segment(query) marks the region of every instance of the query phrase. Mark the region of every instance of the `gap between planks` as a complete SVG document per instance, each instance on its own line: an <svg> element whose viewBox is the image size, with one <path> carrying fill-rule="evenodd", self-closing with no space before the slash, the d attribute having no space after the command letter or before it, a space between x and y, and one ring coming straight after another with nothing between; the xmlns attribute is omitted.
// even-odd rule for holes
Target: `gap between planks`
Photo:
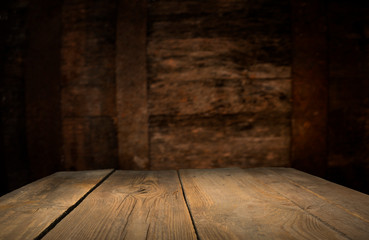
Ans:
<svg viewBox="0 0 369 240"><path fill-rule="evenodd" d="M39 240L41 239L49 232L60 222L70 213L85 199L86 199L89 194L91 193L98 187L107 179L117 170L114 169L110 172L104 177L94 186L76 202L76 203L71 206L62 214L57 218L47 227L36 237L35 236L34 240Z"/></svg>
<svg viewBox="0 0 369 240"><path fill-rule="evenodd" d="M183 198L184 196L184 201L185 201L187 209L189 213L193 227L195 231L196 237L199 240L200 240L200 239L197 228L194 221L192 213L190 209L186 194L185 193L182 181L179 170L175 170L177 171L178 178L181 186L182 192Z"/></svg>
<svg viewBox="0 0 369 240"><path fill-rule="evenodd" d="M197 227L200 238L209 239L227 239L231 237L241 239L247 236L252 238L267 237L285 239L290 238L300 239L304 237L308 239L316 238L353 239L367 239L363 237L366 233L365 229L356 235L351 231L367 226L362 224L358 227L344 227L344 222L337 225L328 223L335 223L340 220L329 221L339 215L327 216L332 206L328 203L322 204L321 199L313 205L312 211L299 203L300 200L305 202L304 198L291 198L285 195L285 191L293 190L292 185L278 174L278 178L272 175L265 169L246 169L228 171L216 170L180 170L181 178L191 212ZM314 214L321 206L329 207L328 211L324 211L323 216ZM303 196L310 195L315 198L311 193L301 189ZM344 219L352 220L352 216L344 215ZM350 236L362 236L353 238Z"/></svg>
<svg viewBox="0 0 369 240"><path fill-rule="evenodd" d="M111 176L116 170L113 170L104 177L94 186L77 201L62 214L56 219L34 239L41 239L56 226L69 214L83 202L88 196L90 194ZM255 178L255 180L263 185L267 185L267 186L302 210L306 214L316 219L323 224L340 235L345 238L350 239L346 234L340 231L330 224L313 213L307 210L302 206L289 197L279 191L273 186L271 186L265 182ZM186 206L188 212L190 216L191 222L196 235L196 239L201 239L199 235L197 227L196 227L192 212L189 205L188 195L187 197L182 180L180 170L176 170L179 182L181 186L182 193ZM327 201L328 200L316 193L314 194L312 190L309 190L286 176L277 171L273 171L269 169L263 169L265 170L273 172L278 175L286 181L302 190L307 192L323 200ZM328 203L332 204L329 200ZM351 215L353 215L350 211ZM246 173L247 171L243 172Z"/></svg>

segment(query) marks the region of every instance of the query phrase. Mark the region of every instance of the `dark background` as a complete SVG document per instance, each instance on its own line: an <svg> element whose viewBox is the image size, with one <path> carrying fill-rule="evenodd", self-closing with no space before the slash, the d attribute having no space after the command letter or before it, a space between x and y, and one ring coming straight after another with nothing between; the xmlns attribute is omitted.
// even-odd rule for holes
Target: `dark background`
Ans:
<svg viewBox="0 0 369 240"><path fill-rule="evenodd" d="M0 144L1 194L57 171L107 168L128 169L158 169L277 166L296 168L369 194L369 26L368 3L342 0L331 1L305 0L208 0L204 1L182 0L133 1L129 0L57 0L53 1L31 0L2 1L0 10L1 52L0 75L1 83Z"/></svg>

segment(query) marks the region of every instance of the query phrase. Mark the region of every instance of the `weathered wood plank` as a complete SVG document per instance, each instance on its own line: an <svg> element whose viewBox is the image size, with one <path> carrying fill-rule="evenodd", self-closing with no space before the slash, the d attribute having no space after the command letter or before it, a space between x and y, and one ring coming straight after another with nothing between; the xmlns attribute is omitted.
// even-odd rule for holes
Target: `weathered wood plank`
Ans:
<svg viewBox="0 0 369 240"><path fill-rule="evenodd" d="M150 97L151 101L156 103L150 105L150 113L152 116L161 115L186 115L207 114L205 115L248 113L278 112L281 116L290 114L290 89L291 83L290 79L252 80L248 80L240 78L236 79L218 78L215 76L206 78L199 73L197 76L201 79L190 79L182 82L168 81L160 81L156 83L152 83L150 87ZM217 71L222 71L218 66L213 66L211 74ZM174 75L188 75L185 73L172 74L168 78L178 79ZM268 75L264 72L253 73L255 74L262 75ZM201 72L198 69L193 72Z"/></svg>
<svg viewBox="0 0 369 240"><path fill-rule="evenodd" d="M260 42L269 43L268 46L274 45L274 50L279 50L285 46L285 44L278 46L271 39L278 39L283 35L287 35L290 31L288 22L290 16L289 1L275 1L269 0L251 1L237 1L233 0L225 1L216 0L210 1L193 1L184 0L182 1L159 1L151 2L149 10L150 23L149 34L156 38L182 38L211 37L220 37L248 39L252 39L256 42ZM283 63L290 62L283 56L278 56L278 54L270 54L269 62L272 59L280 63L277 59L284 59ZM290 39L281 39L283 43L290 41ZM255 39L256 35L265 37L263 38Z"/></svg>
<svg viewBox="0 0 369 240"><path fill-rule="evenodd" d="M291 68L290 9L288 0L276 1L270 0L248 1L231 0L195 1L191 0L173 1L149 1L147 28L148 32L147 39L148 99L150 159L151 169L185 168L238 166L243 167L266 165L264 159L274 166L286 166L289 162L290 121L291 109L290 97L291 93ZM243 127L252 119L264 118L261 124L263 136L254 137L254 127L249 131ZM180 125L170 123L167 127L157 127L156 120L168 122L177 117L186 119L186 130ZM278 128L289 133L275 139L274 125L277 118ZM198 127L199 120L208 126L217 121L221 124L210 130ZM221 122L226 118L228 124L242 130L242 137L235 131L229 131L229 127ZM269 148L261 154L258 148L261 145ZM237 121L245 115L253 116L242 121ZM278 149L272 157L272 149ZM198 141L198 136L206 141ZM279 124L281 119L286 120Z"/></svg>
<svg viewBox="0 0 369 240"><path fill-rule="evenodd" d="M278 168L271 168L271 170L281 175L304 189L305 189L320 198L338 207L343 209L352 215L358 217L369 224L369 196L360 192L356 191L334 183L327 181L323 179L294 169Z"/></svg>
<svg viewBox="0 0 369 240"><path fill-rule="evenodd" d="M180 170L180 177L182 181L186 198L196 226L198 234L201 239L346 239L342 234L336 231L315 217L309 214L268 186L261 183L241 169L219 169L203 170Z"/></svg>
<svg viewBox="0 0 369 240"><path fill-rule="evenodd" d="M0 198L0 239L32 239L36 237L41 233L52 223L79 200L112 171L110 170L99 170L97 171L69 172L59 172L18 189Z"/></svg>
<svg viewBox="0 0 369 240"><path fill-rule="evenodd" d="M209 116L174 116L170 118L167 116L159 116L150 118L151 144L150 154L153 160L151 164L151 169L188 168L198 168L241 167L280 166L288 166L289 129L287 127L289 123L288 115L281 119L279 113L273 114L269 112L264 117L260 114L245 114ZM273 118L273 125L268 121Z"/></svg>
<svg viewBox="0 0 369 240"><path fill-rule="evenodd" d="M176 171L117 171L98 188L93 192L72 212L67 216L53 229L45 236L45 239L196 239L195 231L192 225L191 219L184 200L180 183Z"/></svg>
<svg viewBox="0 0 369 240"><path fill-rule="evenodd" d="M246 170L247 174L252 176L262 185L266 185L272 187L276 191L293 202L305 211L311 214L333 228L344 236L350 239L368 239L369 235L369 219L367 218L369 213L369 196L360 193L344 187L293 169L279 168L257 168Z"/></svg>

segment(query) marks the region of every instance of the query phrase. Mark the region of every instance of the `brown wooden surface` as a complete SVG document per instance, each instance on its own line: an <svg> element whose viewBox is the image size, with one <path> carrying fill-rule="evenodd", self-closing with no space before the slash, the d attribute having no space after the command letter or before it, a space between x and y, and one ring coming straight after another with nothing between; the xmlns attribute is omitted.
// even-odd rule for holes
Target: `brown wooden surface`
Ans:
<svg viewBox="0 0 369 240"><path fill-rule="evenodd" d="M349 239L367 239L369 235L369 222L368 217L369 211L369 200L367 195L343 187L295 170L287 169L255 169L248 172L249 175L257 179L261 185L266 185L271 187L302 209L316 218L330 228L338 232L343 236Z"/></svg>
<svg viewBox="0 0 369 240"><path fill-rule="evenodd" d="M369 202L368 195L362 193L342 186L311 175L303 172L292 169L278 168L269 168L273 171L288 178L291 183L298 186L303 189L328 202L333 205L334 205L363 220L364 221L369 223ZM267 174L266 172L263 172L263 176ZM369 233L369 228L367 230Z"/></svg>
<svg viewBox="0 0 369 240"><path fill-rule="evenodd" d="M176 171L152 171L148 172L142 171L117 171L98 188L70 214L45 236L45 239L147 239L196 239L195 232L191 222L191 219L184 200L180 183Z"/></svg>
<svg viewBox="0 0 369 240"><path fill-rule="evenodd" d="M147 49L149 134L150 170L165 169L238 167L289 166L290 123L291 109L291 48L290 7L289 0L260 0L256 1L222 0L203 1L183 0L179 1L162 0L158 1L148 1Z"/></svg>
<svg viewBox="0 0 369 240"><path fill-rule="evenodd" d="M260 184L259 180L247 172L241 169L230 169L228 170L220 169L218 170L181 170L180 173L186 197L200 238L203 239L345 239L344 236L327 225L316 217L308 213L270 187L264 184ZM262 174L259 178L263 178Z"/></svg>
<svg viewBox="0 0 369 240"><path fill-rule="evenodd" d="M0 200L0 239L34 239L40 234L52 223L79 200L106 176L112 171L110 170L99 170L95 171L69 172L59 172L30 184L1 197Z"/></svg>
<svg viewBox="0 0 369 240"><path fill-rule="evenodd" d="M31 239L35 238L60 239L245 239L369 239L369 196L311 175L289 168L256 168L250 169L230 168L228 169L191 169L175 171L117 171L109 175L109 170L78 172L60 172L21 188L0 198L0 239Z"/></svg>

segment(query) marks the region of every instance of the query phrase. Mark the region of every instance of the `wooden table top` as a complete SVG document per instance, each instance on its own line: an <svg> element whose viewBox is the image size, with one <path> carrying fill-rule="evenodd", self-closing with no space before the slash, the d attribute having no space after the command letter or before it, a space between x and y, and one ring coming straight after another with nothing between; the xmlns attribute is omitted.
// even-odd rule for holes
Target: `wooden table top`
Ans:
<svg viewBox="0 0 369 240"><path fill-rule="evenodd" d="M290 168L261 168L247 169L232 168L228 169L195 169L159 171L123 171L105 170L70 172L59 172L16 190L0 198L0 239L159 239L345 239L369 239L369 196L364 194Z"/></svg>

